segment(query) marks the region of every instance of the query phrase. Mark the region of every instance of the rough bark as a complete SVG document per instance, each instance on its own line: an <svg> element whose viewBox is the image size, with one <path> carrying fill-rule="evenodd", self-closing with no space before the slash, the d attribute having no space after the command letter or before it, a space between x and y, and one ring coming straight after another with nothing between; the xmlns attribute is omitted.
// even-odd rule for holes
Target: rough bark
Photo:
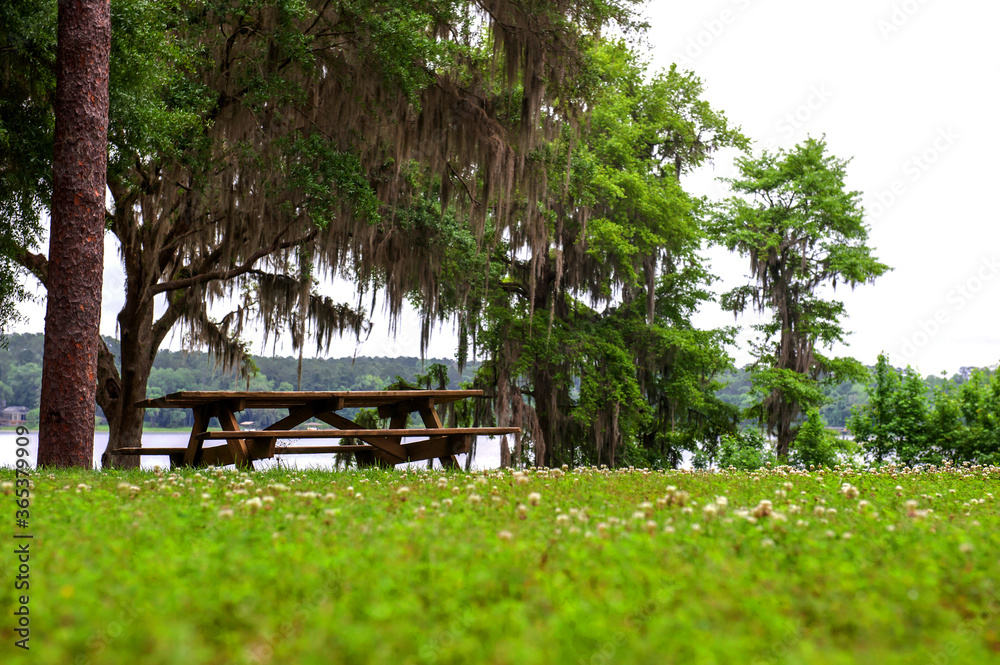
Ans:
<svg viewBox="0 0 1000 665"><path fill-rule="evenodd" d="M57 76L53 173L53 190L44 353L41 393L38 465L92 468L102 278L107 154L108 82L111 29L109 0L59 0L58 12Z"/></svg>

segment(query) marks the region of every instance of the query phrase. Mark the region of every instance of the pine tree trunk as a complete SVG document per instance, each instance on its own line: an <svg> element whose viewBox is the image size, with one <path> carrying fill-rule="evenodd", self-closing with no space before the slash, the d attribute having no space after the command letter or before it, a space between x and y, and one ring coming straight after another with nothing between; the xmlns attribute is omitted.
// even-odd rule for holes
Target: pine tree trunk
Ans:
<svg viewBox="0 0 1000 665"><path fill-rule="evenodd" d="M108 82L111 31L109 0L59 0L58 9L57 78L53 167L53 184L43 367L41 391L38 465L92 468L96 402L99 330L101 307L107 154Z"/></svg>

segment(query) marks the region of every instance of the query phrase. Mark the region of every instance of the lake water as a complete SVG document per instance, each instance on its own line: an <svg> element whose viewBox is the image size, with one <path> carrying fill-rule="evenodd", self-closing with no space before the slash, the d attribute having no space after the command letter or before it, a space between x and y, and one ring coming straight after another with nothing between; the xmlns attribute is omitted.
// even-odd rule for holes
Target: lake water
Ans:
<svg viewBox="0 0 1000 665"><path fill-rule="evenodd" d="M271 460L262 460L255 462L255 468L262 469L272 467L278 459L282 464L296 468L333 468L335 461L335 454L312 454L310 455L283 455ZM479 436L477 442L477 453L473 464L473 468L498 468L500 464L500 437ZM142 440L145 447L186 447L189 437L188 433L145 433ZM0 432L0 466L9 467L16 465L17 434L12 431ZM101 457L107 445L109 434L97 432L95 436L94 457L95 467L99 467ZM165 456L142 456L141 461L142 467L151 469L155 466L169 467L169 458ZM34 467L37 460L37 432L32 432L28 436L30 442L28 447L30 454L28 459ZM464 466L466 455L458 455L459 463ZM418 466L425 466L426 462L412 463ZM295 445L309 445L301 441Z"/></svg>

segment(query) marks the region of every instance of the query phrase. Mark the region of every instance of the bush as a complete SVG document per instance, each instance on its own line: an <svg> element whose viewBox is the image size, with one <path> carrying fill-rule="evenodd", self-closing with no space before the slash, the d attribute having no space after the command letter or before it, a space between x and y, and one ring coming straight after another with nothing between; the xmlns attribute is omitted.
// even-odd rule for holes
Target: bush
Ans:
<svg viewBox="0 0 1000 665"><path fill-rule="evenodd" d="M775 458L771 444L764 437L759 430L754 429L742 430L734 435L724 435L720 437L717 455L715 460L718 467L723 468L734 467L739 470L755 470L763 467L768 463L775 463ZM698 466L700 451L695 460L695 466Z"/></svg>
<svg viewBox="0 0 1000 665"><path fill-rule="evenodd" d="M806 421L800 426L792 447L789 459L790 463L807 468L811 465L819 467L832 467L839 463L850 459L856 451L856 446L850 441L840 439L835 432L827 429L826 423L817 409L813 409L808 412Z"/></svg>

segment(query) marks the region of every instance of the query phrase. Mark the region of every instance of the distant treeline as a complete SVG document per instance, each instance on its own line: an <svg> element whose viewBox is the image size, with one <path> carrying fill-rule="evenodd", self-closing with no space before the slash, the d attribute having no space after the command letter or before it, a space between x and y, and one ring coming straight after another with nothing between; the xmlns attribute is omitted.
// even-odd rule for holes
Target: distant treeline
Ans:
<svg viewBox="0 0 1000 665"><path fill-rule="evenodd" d="M860 408L870 402L867 389L871 384L847 381L833 386L822 386L821 389L827 399L826 403L819 408L819 414L829 428L845 428L855 406ZM742 409L746 409L752 405L750 374L748 370L737 370L719 379L727 385L717 393L722 401L738 406ZM958 373L949 378L938 375L929 375L925 377L911 371L910 375L918 377L924 386L924 396L929 401L933 401L933 395L940 390L959 388L970 381L976 371L981 368L969 367L961 367ZM869 366L874 381L875 366Z"/></svg>
<svg viewBox="0 0 1000 665"><path fill-rule="evenodd" d="M249 383L250 390L379 390L394 382L399 377L414 384L435 363L443 365L448 369L449 388L458 388L460 383L472 380L478 365L471 362L460 376L455 360L437 359L422 360L413 357L303 358L301 388L298 388L298 359L293 357L273 357L253 356L259 372ZM158 354L148 383L147 396L151 398L183 390L229 390L248 389L246 381L238 381L234 374L223 372L206 353L161 350ZM9 405L25 406L31 409L28 422L37 423L43 346L43 334L10 334L7 349L0 349L0 397ZM820 408L820 415L829 427L844 428L853 408L868 404L867 384L847 382L823 389L829 401ZM745 409L751 404L749 371L738 370L721 378L725 386L717 395L724 401ZM181 427L190 425L190 414L183 410L165 410L153 409L146 412L146 423L159 427ZM976 368L964 367L951 378L936 376L921 377L928 400L946 384L959 387L969 380ZM246 410L240 416L263 427L282 416L279 412ZM118 342L106 336L107 345L118 356Z"/></svg>

